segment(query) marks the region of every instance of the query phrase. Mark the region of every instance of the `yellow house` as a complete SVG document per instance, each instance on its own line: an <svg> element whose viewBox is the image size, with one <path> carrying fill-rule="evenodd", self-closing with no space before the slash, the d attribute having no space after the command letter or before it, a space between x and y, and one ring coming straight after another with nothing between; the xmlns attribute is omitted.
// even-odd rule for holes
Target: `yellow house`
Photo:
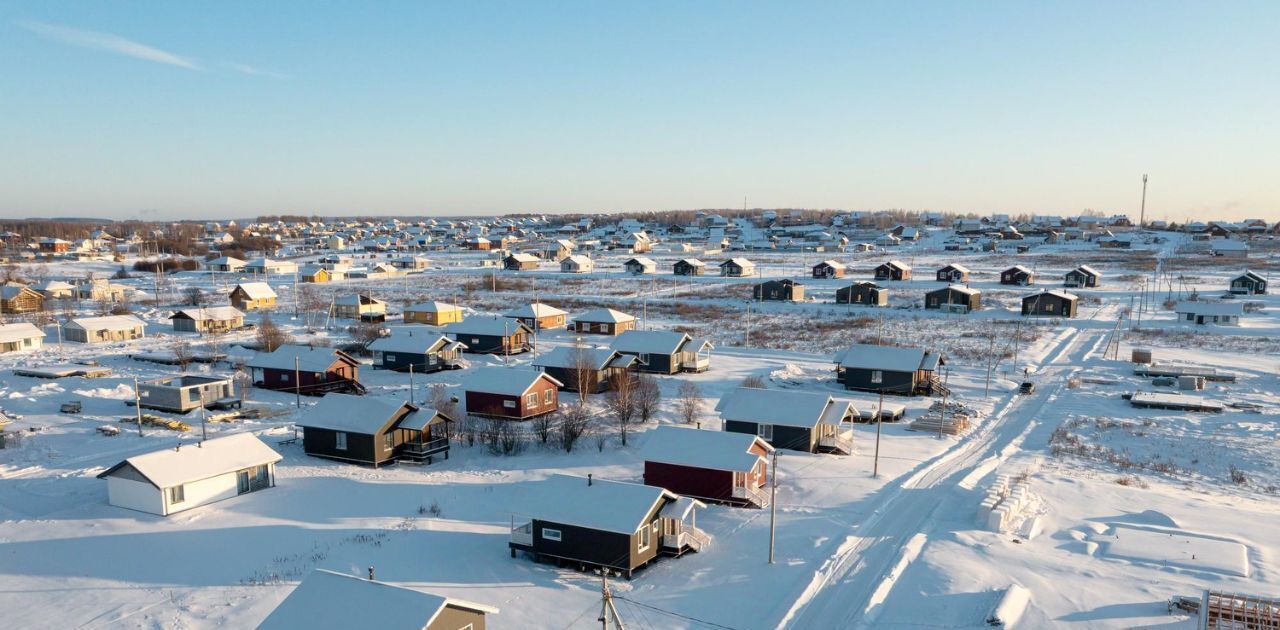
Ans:
<svg viewBox="0 0 1280 630"><path fill-rule="evenodd" d="M277 295L266 282L252 282L239 284L235 287L229 296L233 306L242 311L246 311L272 308L276 305Z"/></svg>
<svg viewBox="0 0 1280 630"><path fill-rule="evenodd" d="M323 267L316 265L308 265L300 268L300 281L307 283L320 283L329 282L333 279L330 271Z"/></svg>
<svg viewBox="0 0 1280 630"><path fill-rule="evenodd" d="M414 323L441 326L464 320L462 308L452 304L435 301L430 301L409 306L404 309L403 319L405 323Z"/></svg>

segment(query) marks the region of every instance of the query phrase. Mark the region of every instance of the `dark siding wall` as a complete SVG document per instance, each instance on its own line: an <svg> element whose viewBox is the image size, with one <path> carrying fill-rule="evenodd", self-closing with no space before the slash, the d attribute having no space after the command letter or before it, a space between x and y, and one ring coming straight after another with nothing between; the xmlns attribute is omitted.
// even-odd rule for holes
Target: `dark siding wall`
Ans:
<svg viewBox="0 0 1280 630"><path fill-rule="evenodd" d="M815 438L813 433L810 429L778 425L773 426L773 439L769 443L776 448L812 452ZM757 423L731 420L727 420L724 424L725 431L757 435Z"/></svg>
<svg viewBox="0 0 1280 630"><path fill-rule="evenodd" d="M637 363L635 367L636 371L653 373L668 374L674 374L677 370L677 364L673 355L653 354L648 354L648 364L644 365ZM633 353L621 352L621 354L630 354L638 357L638 353Z"/></svg>
<svg viewBox="0 0 1280 630"><path fill-rule="evenodd" d="M382 449L380 439L368 434L347 433L347 450L339 450L335 448L336 440L335 431L329 429L313 428L304 428L303 443L304 451L310 455L355 461L370 464L379 464L390 458Z"/></svg>
<svg viewBox="0 0 1280 630"><path fill-rule="evenodd" d="M548 413L554 412L558 407L558 392L556 386L545 379L541 379L526 395L518 397L481 392L466 391L466 411L471 414L521 420ZM537 394L539 404L535 406L528 405L527 394ZM545 402L547 391L551 391L551 400L549 404ZM505 405L505 401L513 401L517 405L513 408Z"/></svg>
<svg viewBox="0 0 1280 630"><path fill-rule="evenodd" d="M631 569L632 543L632 535L599 531L571 525L533 519L533 550L537 553L586 562L592 564L627 570ZM558 542L545 539L541 536L543 527L561 530L562 540Z"/></svg>
<svg viewBox="0 0 1280 630"><path fill-rule="evenodd" d="M845 369L840 372L838 380L846 389L877 392L883 390L887 393L910 395L910 391L916 382L915 378L916 372L902 372L882 371L882 383L871 383L871 370L863 369Z"/></svg>
<svg viewBox="0 0 1280 630"><path fill-rule="evenodd" d="M444 370L444 365L442 361L430 365L430 355L410 353L384 351L382 362L378 367L406 373L412 364L414 373L424 373ZM394 361L389 361L387 357L394 357Z"/></svg>
<svg viewBox="0 0 1280 630"><path fill-rule="evenodd" d="M562 382L566 391L576 391L578 382L574 375L574 370L564 368L548 367L544 369L546 374ZM597 393L604 391L608 386L607 371L602 370L598 371L593 371L593 380L595 385L590 391Z"/></svg>
<svg viewBox="0 0 1280 630"><path fill-rule="evenodd" d="M644 469L644 484L665 488L678 494L716 501L732 501L732 472L692 467L656 462L646 461Z"/></svg>

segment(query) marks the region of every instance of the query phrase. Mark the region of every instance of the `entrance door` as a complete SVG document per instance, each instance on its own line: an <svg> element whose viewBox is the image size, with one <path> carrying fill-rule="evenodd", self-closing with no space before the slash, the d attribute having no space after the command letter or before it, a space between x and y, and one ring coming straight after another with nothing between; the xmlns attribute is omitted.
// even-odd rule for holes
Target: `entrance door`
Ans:
<svg viewBox="0 0 1280 630"><path fill-rule="evenodd" d="M250 474L248 470L242 470L237 473L237 490L238 494L242 494L250 492L251 488L250 478Z"/></svg>

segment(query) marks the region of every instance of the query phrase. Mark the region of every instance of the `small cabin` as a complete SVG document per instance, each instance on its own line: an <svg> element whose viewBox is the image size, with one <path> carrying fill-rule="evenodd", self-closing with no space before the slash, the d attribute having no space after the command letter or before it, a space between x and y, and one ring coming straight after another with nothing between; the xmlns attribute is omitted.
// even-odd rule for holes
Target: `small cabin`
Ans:
<svg viewBox="0 0 1280 630"><path fill-rule="evenodd" d="M246 264L246 261L233 257L227 256L223 256L204 262L205 268L212 271L228 273L236 273L242 271Z"/></svg>
<svg viewBox="0 0 1280 630"><path fill-rule="evenodd" d="M657 263L651 259L646 257L636 257L628 260L624 263L624 268L626 273L635 275L652 274L657 272Z"/></svg>
<svg viewBox="0 0 1280 630"><path fill-rule="evenodd" d="M837 382L847 389L910 396L942 393L944 389L936 376L936 370L946 362L939 353L919 348L884 346L865 344L854 344L835 355Z"/></svg>
<svg viewBox="0 0 1280 630"><path fill-rule="evenodd" d="M0 287L0 313L9 315L38 312L44 310L45 295L31 288L24 286L5 285Z"/></svg>
<svg viewBox="0 0 1280 630"><path fill-rule="evenodd" d="M1050 291L1044 291L1025 296L1021 299L1021 315L1026 316L1034 316L1072 318L1076 317L1078 308L1078 296L1064 291L1054 290Z"/></svg>
<svg viewBox="0 0 1280 630"><path fill-rule="evenodd" d="M1064 287L1079 288L1095 288L1101 286L1101 273L1086 265L1082 265L1068 272L1064 276Z"/></svg>
<svg viewBox="0 0 1280 630"><path fill-rule="evenodd" d="M462 307L451 304L437 301L429 301L414 304L405 308L403 314L403 321L407 324L423 324L437 326L442 326L456 322L461 322L464 318Z"/></svg>
<svg viewBox="0 0 1280 630"><path fill-rule="evenodd" d="M814 265L811 269L811 274L814 279L827 279L840 278L844 277L846 269L844 265L834 260L826 260Z"/></svg>
<svg viewBox="0 0 1280 630"><path fill-rule="evenodd" d="M317 569L311 571L258 626L257 630L287 630L333 628L407 629L420 630L485 630L487 615L498 615L497 608L374 580L372 574L368 578Z"/></svg>
<svg viewBox="0 0 1280 630"><path fill-rule="evenodd" d="M367 348L373 353L373 368L378 369L386 369L403 372L429 373L449 369L460 369L464 366L460 355L466 347L463 343L453 340L442 334L414 334L412 330L406 331L399 330L391 335L374 340Z"/></svg>
<svg viewBox="0 0 1280 630"><path fill-rule="evenodd" d="M141 339L145 337L143 321L132 315L116 315L109 316L73 318L62 324L62 335L65 340L82 343L109 343Z"/></svg>
<svg viewBox="0 0 1280 630"><path fill-rule="evenodd" d="M41 349L46 334L31 323L12 323L10 324L0 324L0 354L28 350Z"/></svg>
<svg viewBox="0 0 1280 630"><path fill-rule="evenodd" d="M448 324L444 328L445 333L465 345L465 352L480 354L514 354L528 351L533 348L532 343L533 329L518 321L504 317L472 317L465 320Z"/></svg>
<svg viewBox="0 0 1280 630"><path fill-rule="evenodd" d="M172 323L174 331L181 332L194 332L204 334L215 334L226 333L244 326L244 313L232 306L220 306L178 310L169 318Z"/></svg>
<svg viewBox="0 0 1280 630"><path fill-rule="evenodd" d="M970 270L965 266L953 263L945 266L937 270L936 275L937 282L956 283L967 283L970 279Z"/></svg>
<svg viewBox="0 0 1280 630"><path fill-rule="evenodd" d="M512 271L519 271L536 270L539 266L541 261L537 256L526 253L515 253L507 256L503 262L504 269Z"/></svg>
<svg viewBox="0 0 1280 630"><path fill-rule="evenodd" d="M563 273L590 273L594 271L594 260L587 256L583 255L570 255L560 260L560 268Z"/></svg>
<svg viewBox="0 0 1280 630"><path fill-rule="evenodd" d="M941 310L947 312L964 314L981 308L981 294L979 290L959 285L951 285L939 289L927 292L925 298L924 309Z"/></svg>
<svg viewBox="0 0 1280 630"><path fill-rule="evenodd" d="M670 331L643 331L631 330L623 333L616 338L611 347L622 354L636 356L637 363L634 369L641 372L664 374L675 374L681 372L701 372L709 369L712 344L706 339L694 339L685 333Z"/></svg>
<svg viewBox="0 0 1280 630"><path fill-rule="evenodd" d="M333 298L333 314L335 318L356 320L364 322L385 322L387 303L383 301L366 294L349 294Z"/></svg>
<svg viewBox="0 0 1280 630"><path fill-rule="evenodd" d="M582 334L598 334L615 336L636 328L636 318L629 314L609 308L597 308L581 314L574 318L570 326L570 330Z"/></svg>
<svg viewBox="0 0 1280 630"><path fill-rule="evenodd" d="M805 289L804 285L789 279L771 280L756 284L753 288L753 299L760 301L781 301L802 302L805 298L804 293Z"/></svg>
<svg viewBox="0 0 1280 630"><path fill-rule="evenodd" d="M766 440L756 435L735 432L703 430L662 425L647 434L638 455L644 462L644 481L646 485L665 488L682 495L705 501L737 506L761 508L769 506L770 498L766 486L768 474L768 458L775 450Z"/></svg>
<svg viewBox="0 0 1280 630"><path fill-rule="evenodd" d="M702 261L692 258L685 258L675 262L673 266L673 274L680 276L699 276L705 274L706 265Z"/></svg>
<svg viewBox="0 0 1280 630"><path fill-rule="evenodd" d="M825 452L848 455L853 453L853 440L852 424L861 415L851 402L837 400L827 394L815 392L741 387L731 391L722 398L716 407L722 419L725 431L757 436L775 448L815 453Z"/></svg>
<svg viewBox="0 0 1280 630"><path fill-rule="evenodd" d="M867 282L858 282L846 287L838 288L835 293L836 303L843 304L879 307L888 306L888 289L869 281Z"/></svg>
<svg viewBox="0 0 1280 630"><path fill-rule="evenodd" d="M561 389L565 391L596 393L607 391L618 378L624 378L635 365L636 356L622 354L610 348L591 348L567 346L558 346L551 351L541 355L532 362L533 367L538 368L561 383Z"/></svg>
<svg viewBox="0 0 1280 630"><path fill-rule="evenodd" d="M1243 312L1243 305L1237 302L1180 301L1175 305L1174 310L1178 322L1199 325L1215 325L1238 326Z"/></svg>
<svg viewBox="0 0 1280 630"><path fill-rule="evenodd" d="M461 387L464 392L466 410L469 415L512 420L525 420L558 411L558 390L565 384L543 372L522 368L487 367L477 369L467 374Z"/></svg>
<svg viewBox="0 0 1280 630"><path fill-rule="evenodd" d="M275 483L275 465L283 458L251 433L245 432L178 446L128 458L96 476L107 481L109 504L119 507L165 516L272 487Z"/></svg>
<svg viewBox="0 0 1280 630"><path fill-rule="evenodd" d="M719 265L720 275L724 277L747 277L756 275L756 267L752 262L744 258L735 257L725 261Z"/></svg>
<svg viewBox="0 0 1280 630"><path fill-rule="evenodd" d="M419 463L432 463L436 458L448 459L449 445L447 425L454 420L438 411L395 399L355 396L332 392L325 396L314 406L304 411L302 417L295 424L303 430L303 448L308 455L376 467L404 460Z"/></svg>
<svg viewBox="0 0 1280 630"><path fill-rule="evenodd" d="M1033 284L1035 279L1033 270L1018 264L1001 272L1000 284L1005 285L1025 286Z"/></svg>
<svg viewBox="0 0 1280 630"><path fill-rule="evenodd" d="M303 265L299 271L299 281L306 283L326 283L333 280L333 274L330 269L320 265Z"/></svg>
<svg viewBox="0 0 1280 630"><path fill-rule="evenodd" d="M513 319L535 331L565 328L568 312L543 303L538 303L527 304L514 310L504 313L504 317Z"/></svg>
<svg viewBox="0 0 1280 630"><path fill-rule="evenodd" d="M1231 280L1229 287L1230 293L1240 295L1264 295L1267 291L1267 280L1259 274L1250 270L1246 270L1245 272Z"/></svg>
<svg viewBox="0 0 1280 630"><path fill-rule="evenodd" d="M880 281L906 281L911 279L911 267L899 260L891 260L876 267L875 272L875 280Z"/></svg>
<svg viewBox="0 0 1280 630"><path fill-rule="evenodd" d="M199 408L240 406L240 400L235 397L235 389L232 379L221 377L211 377L187 374L179 376L139 382L137 385L138 405L143 408L183 414Z"/></svg>
<svg viewBox="0 0 1280 630"><path fill-rule="evenodd" d="M277 295L266 282L250 282L238 284L231 292L229 296L231 302L234 307L242 311L247 311L274 308L277 300Z"/></svg>
<svg viewBox="0 0 1280 630"><path fill-rule="evenodd" d="M259 352L246 364L254 378L254 386L270 390L294 392L306 395L320 396L332 392L364 393L364 388L358 381L359 362L348 354L334 348L291 345L283 345L270 352Z"/></svg>

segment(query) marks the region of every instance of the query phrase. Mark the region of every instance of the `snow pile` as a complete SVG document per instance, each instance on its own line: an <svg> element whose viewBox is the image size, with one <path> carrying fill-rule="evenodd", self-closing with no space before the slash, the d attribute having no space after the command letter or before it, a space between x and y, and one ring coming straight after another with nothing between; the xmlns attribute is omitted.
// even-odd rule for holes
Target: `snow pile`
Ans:
<svg viewBox="0 0 1280 630"><path fill-rule="evenodd" d="M1014 627L1025 611L1030 601L1031 595L1030 591L1024 587L1015 583L1005 590L996 604L988 615L986 621L989 626Z"/></svg>
<svg viewBox="0 0 1280 630"><path fill-rule="evenodd" d="M73 393L78 396L118 400L133 400L136 394L131 386L122 383L113 388L105 388L107 387L79 390L75 390Z"/></svg>
<svg viewBox="0 0 1280 630"><path fill-rule="evenodd" d="M1033 506L1033 498L1029 488L1028 477L1024 475L1015 478L1007 474L1000 474L989 489L979 507L978 518L990 531L1003 532L1012 528L1029 514ZM1030 528L1033 536L1038 533L1038 524L1033 523ZM1032 513L1030 516L1038 522Z"/></svg>
<svg viewBox="0 0 1280 630"><path fill-rule="evenodd" d="M804 384L808 378L806 372L794 363L787 363L781 368L770 372L769 376L770 380L783 386L796 386Z"/></svg>

